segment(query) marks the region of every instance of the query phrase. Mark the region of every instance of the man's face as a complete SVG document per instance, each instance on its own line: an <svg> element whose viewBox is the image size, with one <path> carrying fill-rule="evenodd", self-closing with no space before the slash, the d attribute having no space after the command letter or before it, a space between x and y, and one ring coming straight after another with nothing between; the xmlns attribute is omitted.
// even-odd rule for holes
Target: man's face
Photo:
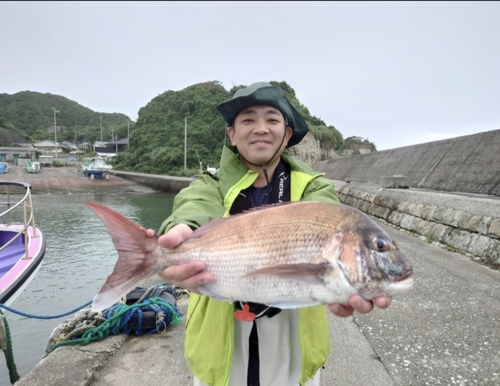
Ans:
<svg viewBox="0 0 500 386"><path fill-rule="evenodd" d="M247 160L258 165L266 165L276 153L274 160L277 160L285 148L294 131L288 126L285 127L285 119L281 112L276 108L269 106L252 106L241 111L236 117L232 127L228 127L227 132L233 146L237 147L239 153ZM282 144L284 134L285 138Z"/></svg>

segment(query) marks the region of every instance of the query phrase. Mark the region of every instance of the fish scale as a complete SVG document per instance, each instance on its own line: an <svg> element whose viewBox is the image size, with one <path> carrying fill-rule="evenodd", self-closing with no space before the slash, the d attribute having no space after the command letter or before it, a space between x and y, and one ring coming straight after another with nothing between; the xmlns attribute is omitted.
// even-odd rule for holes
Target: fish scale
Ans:
<svg viewBox="0 0 500 386"><path fill-rule="evenodd" d="M205 270L214 275L215 281L198 288L201 293L214 298L230 301L238 300L265 304L281 308L293 308L310 306L316 304L347 303L349 295L357 293L368 300L378 296L390 296L409 290L413 285L412 269L393 240L372 220L362 212L346 205L322 202L306 201L265 206L236 215L214 220L202 226L175 249L167 249L158 245L157 236L151 238L142 227L109 208L95 203L87 203L106 225L119 256L113 272L93 301L93 310L99 310L111 306L146 277L156 273L170 266L199 260L205 263Z"/></svg>

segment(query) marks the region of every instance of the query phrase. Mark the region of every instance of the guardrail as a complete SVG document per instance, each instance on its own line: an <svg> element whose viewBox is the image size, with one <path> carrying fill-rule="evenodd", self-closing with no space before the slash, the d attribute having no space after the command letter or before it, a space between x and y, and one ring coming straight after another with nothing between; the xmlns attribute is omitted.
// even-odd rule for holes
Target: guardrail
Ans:
<svg viewBox="0 0 500 386"><path fill-rule="evenodd" d="M30 225L33 227L34 237L37 237L37 231L35 224L32 202L31 192L31 188L30 184L20 182L4 181L0 181L0 188L3 188L6 200L7 201L0 202L1 207L6 207L7 209L0 213L0 223L4 221L1 220L5 217L5 225L7 226L11 225L11 214L13 214L16 209L22 210L23 226L13 238L0 247L0 251L6 248L14 242L17 238L24 236L25 254L28 257L28 245L29 247L27 229ZM26 190L25 191L21 198L16 202L11 202L11 195L19 192L20 189Z"/></svg>

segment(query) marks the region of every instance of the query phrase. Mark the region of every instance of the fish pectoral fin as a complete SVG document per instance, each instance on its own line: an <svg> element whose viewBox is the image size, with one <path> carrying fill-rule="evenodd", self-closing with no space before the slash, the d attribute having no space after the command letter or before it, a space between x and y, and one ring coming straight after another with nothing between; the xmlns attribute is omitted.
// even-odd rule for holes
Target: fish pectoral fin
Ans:
<svg viewBox="0 0 500 386"><path fill-rule="evenodd" d="M278 265L259 269L246 274L241 278L262 277L275 277L283 279L306 282L312 284L323 284L324 282L323 278L327 269L331 268L330 264L326 262L316 264L310 263Z"/></svg>
<svg viewBox="0 0 500 386"><path fill-rule="evenodd" d="M216 300L226 301L230 302L234 302L234 299L230 299L219 295L214 292L205 286L201 286L197 288L200 293Z"/></svg>

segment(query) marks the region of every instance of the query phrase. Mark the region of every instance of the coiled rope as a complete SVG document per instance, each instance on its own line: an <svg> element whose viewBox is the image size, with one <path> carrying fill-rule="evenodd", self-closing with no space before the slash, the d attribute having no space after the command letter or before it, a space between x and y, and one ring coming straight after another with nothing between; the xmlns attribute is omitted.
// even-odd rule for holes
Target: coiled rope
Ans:
<svg viewBox="0 0 500 386"><path fill-rule="evenodd" d="M0 345L5 354L8 370L9 368L9 378L12 385L20 379L20 375L18 374L16 364L15 366L10 330L6 317L0 309Z"/></svg>
<svg viewBox="0 0 500 386"><path fill-rule="evenodd" d="M165 282L148 289L141 287L135 287L145 292L136 303L129 305L125 303L118 303L101 312L93 312L89 310L82 310L74 319L67 322L60 332L60 336L50 348L47 345L46 354L50 353L58 347L73 344L86 345L91 342L100 341L112 334L116 335L122 333L129 334L133 332L137 335L145 333L151 334L163 332L168 325L178 325L183 317L175 305L161 298L161 293L166 292L174 296L174 300L180 298L184 293L183 291L177 292L174 286L167 286ZM143 317L146 312L153 313L156 319L154 326L148 329L143 326ZM131 321L135 315L137 319L136 328L131 327Z"/></svg>

